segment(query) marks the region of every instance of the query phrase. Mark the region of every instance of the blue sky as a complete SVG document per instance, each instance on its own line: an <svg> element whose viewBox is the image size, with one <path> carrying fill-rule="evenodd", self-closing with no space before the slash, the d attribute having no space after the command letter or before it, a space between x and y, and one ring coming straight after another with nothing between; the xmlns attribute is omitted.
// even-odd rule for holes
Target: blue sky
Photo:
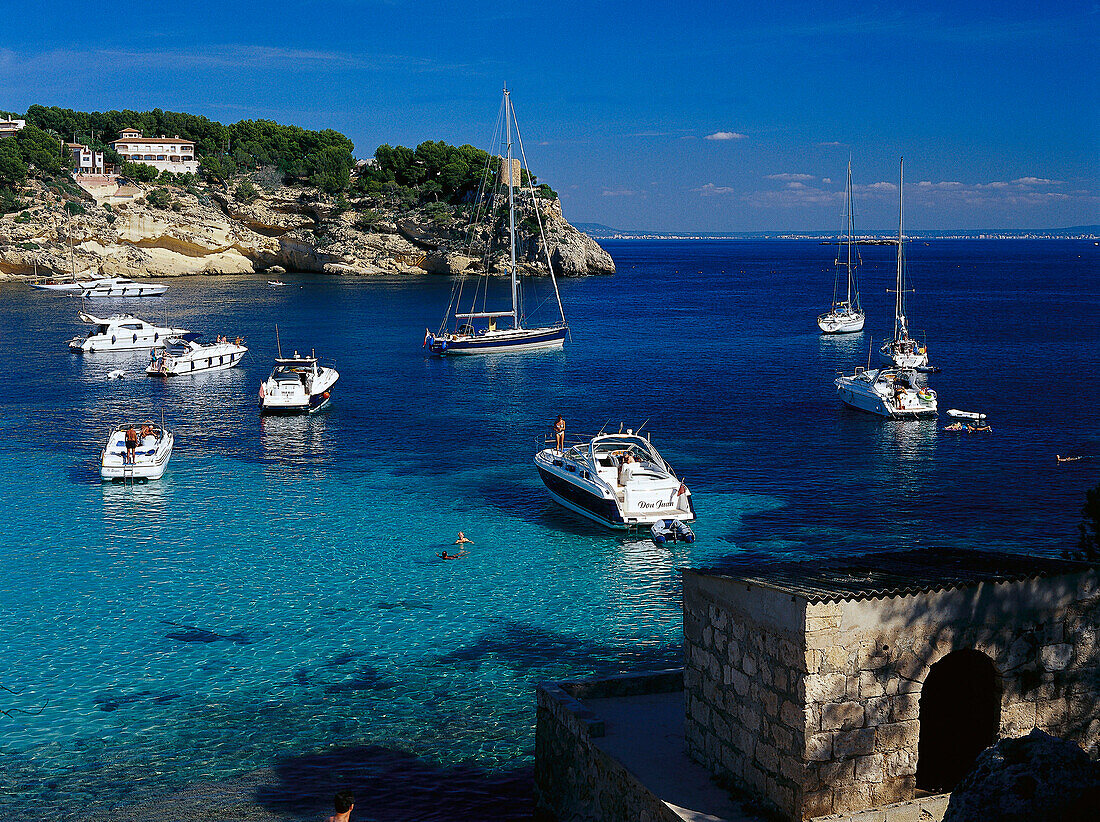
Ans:
<svg viewBox="0 0 1100 822"><path fill-rule="evenodd" d="M32 103L81 109L154 108L200 113L224 122L263 117L315 128L332 127L350 136L364 158L380 143L414 145L429 138L488 147L503 82L511 86L532 169L561 193L567 218L631 229L706 231L837 229L842 223L842 187L848 155L853 158L858 229L896 226L898 157L906 156L906 224L913 229L1047 227L1100 223L1100 109L1098 105L1100 4L1088 2L721 3L528 3L344 0L241 2L237 0L96 4L54 1L46 15L38 4L5 1L5 36L0 45L0 109L22 111Z"/></svg>

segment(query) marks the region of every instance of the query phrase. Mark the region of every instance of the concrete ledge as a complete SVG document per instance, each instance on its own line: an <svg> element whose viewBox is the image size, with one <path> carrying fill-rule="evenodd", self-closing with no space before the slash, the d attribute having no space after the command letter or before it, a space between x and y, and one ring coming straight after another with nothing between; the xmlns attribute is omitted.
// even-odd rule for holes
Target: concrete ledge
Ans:
<svg viewBox="0 0 1100 822"><path fill-rule="evenodd" d="M850 814L839 814L816 817L808 822L941 822L946 812L951 793L943 793L887 805Z"/></svg>

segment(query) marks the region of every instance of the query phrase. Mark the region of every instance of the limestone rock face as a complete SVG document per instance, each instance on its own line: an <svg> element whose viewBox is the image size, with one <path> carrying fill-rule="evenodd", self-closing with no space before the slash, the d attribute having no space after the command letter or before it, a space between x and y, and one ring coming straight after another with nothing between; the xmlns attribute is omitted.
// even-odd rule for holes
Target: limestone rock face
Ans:
<svg viewBox="0 0 1100 822"><path fill-rule="evenodd" d="M170 187L168 208L156 207L145 199L152 186L100 184L86 195L86 213L69 218L57 196L34 181L23 196L31 205L25 211L0 217L0 279L31 276L68 276L74 264L77 275L92 272L136 278L229 273L250 273L278 266L288 270L357 275L431 273L454 275L480 270L486 263L468 254L462 233L454 223L434 221L419 211L380 206L377 200L352 203L306 188L279 186L263 190L250 201L237 200L229 191L201 192ZM517 258L525 272L546 273L548 255L556 274L569 276L615 272L614 261L597 243L565 222L558 201L541 201L539 214L546 233L548 249L541 248L531 206L516 219L528 218L517 242ZM507 270L497 241L489 270ZM360 212L374 211L371 221L360 221Z"/></svg>
<svg viewBox="0 0 1100 822"><path fill-rule="evenodd" d="M980 755L974 767L953 792L943 822L977 822L996 819L1005 822L1082 822L1096 818L1100 802L1100 764L1091 761L1078 746L1035 729L1024 738L1003 739Z"/></svg>

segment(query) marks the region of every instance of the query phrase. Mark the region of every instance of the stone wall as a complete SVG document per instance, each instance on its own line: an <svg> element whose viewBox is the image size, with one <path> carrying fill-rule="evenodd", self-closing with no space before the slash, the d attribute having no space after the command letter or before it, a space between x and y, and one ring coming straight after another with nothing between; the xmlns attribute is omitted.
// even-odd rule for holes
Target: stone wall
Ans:
<svg viewBox="0 0 1100 822"><path fill-rule="evenodd" d="M806 746L806 721L802 705L802 679L808 669L804 633L807 617L807 603L768 589L685 570L683 579L684 609L686 718L685 734L689 755L709 770L767 798L784 816L799 816L807 769L803 759Z"/></svg>
<svg viewBox="0 0 1100 822"><path fill-rule="evenodd" d="M1100 587L1095 570L1053 577L975 586L915 595L814 603L786 591L691 571L684 572L686 735L690 755L711 770L763 795L790 819L806 819L828 814L846 814L914 798L916 785L922 686L932 666L952 651L967 649L985 654L995 667L1000 687L1000 734L1019 737L1036 727L1075 742L1096 758L1100 748Z"/></svg>
<svg viewBox="0 0 1100 822"><path fill-rule="evenodd" d="M682 822L681 818L649 790L625 767L594 744L592 740L604 736L604 723L578 700L673 691L683 688L682 672L677 670L652 674L630 675L582 683L553 683L540 686L537 692L536 765L537 819L564 822Z"/></svg>

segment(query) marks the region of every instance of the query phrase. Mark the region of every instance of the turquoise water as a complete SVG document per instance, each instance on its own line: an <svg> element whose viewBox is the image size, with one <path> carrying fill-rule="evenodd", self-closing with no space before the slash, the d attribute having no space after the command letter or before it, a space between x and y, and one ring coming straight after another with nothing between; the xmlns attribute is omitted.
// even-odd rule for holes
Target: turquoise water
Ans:
<svg viewBox="0 0 1100 822"><path fill-rule="evenodd" d="M405 772L408 786L459 773L438 801L469 809L470 818L509 818L528 807L535 682L677 664L681 631L678 567L942 544L1056 552L1074 539L1084 489L1096 483L1098 459L1058 466L1054 453L1100 453L1095 411L1081 408L1079 378L1100 366L1100 287L1091 243L915 243L909 255L918 290L910 309L916 327L927 328L942 406L989 411L994 435L948 435L934 422L887 422L841 408L832 385L834 371L857 364L890 327L890 249L865 249L868 333L841 340L820 338L813 321L831 295L831 252L815 243L610 243L620 274L562 283L573 335L564 352L444 361L426 358L419 347L425 325L436 326L451 287L443 278L339 279L287 274L288 289L270 289L261 277L174 280L167 297L126 306L208 334L244 335L252 351L239 369L161 382L143 377L144 354L73 357L63 342L80 331L73 301L10 284L0 291L0 460L7 537L0 549L0 616L5 627L3 666L0 725L0 819L90 819L114 806L266 768L290 767L344 745L372 750L371 772ZM696 494L698 543L664 548L581 521L550 503L530 460L558 411L576 432L643 423ZM329 412L307 418L259 418L254 396L275 352L275 322L285 350L315 348L342 373ZM135 488L99 484L96 458L107 428L126 414L160 416L178 437L165 479ZM394 797L386 818L453 818ZM461 529L475 541L468 557L449 563L436 558ZM256 802L298 819L285 797L254 796ZM497 810L491 795L511 792L511 811ZM107 382L115 368L127 368L127 380ZM308 791L308 778L283 787Z"/></svg>

